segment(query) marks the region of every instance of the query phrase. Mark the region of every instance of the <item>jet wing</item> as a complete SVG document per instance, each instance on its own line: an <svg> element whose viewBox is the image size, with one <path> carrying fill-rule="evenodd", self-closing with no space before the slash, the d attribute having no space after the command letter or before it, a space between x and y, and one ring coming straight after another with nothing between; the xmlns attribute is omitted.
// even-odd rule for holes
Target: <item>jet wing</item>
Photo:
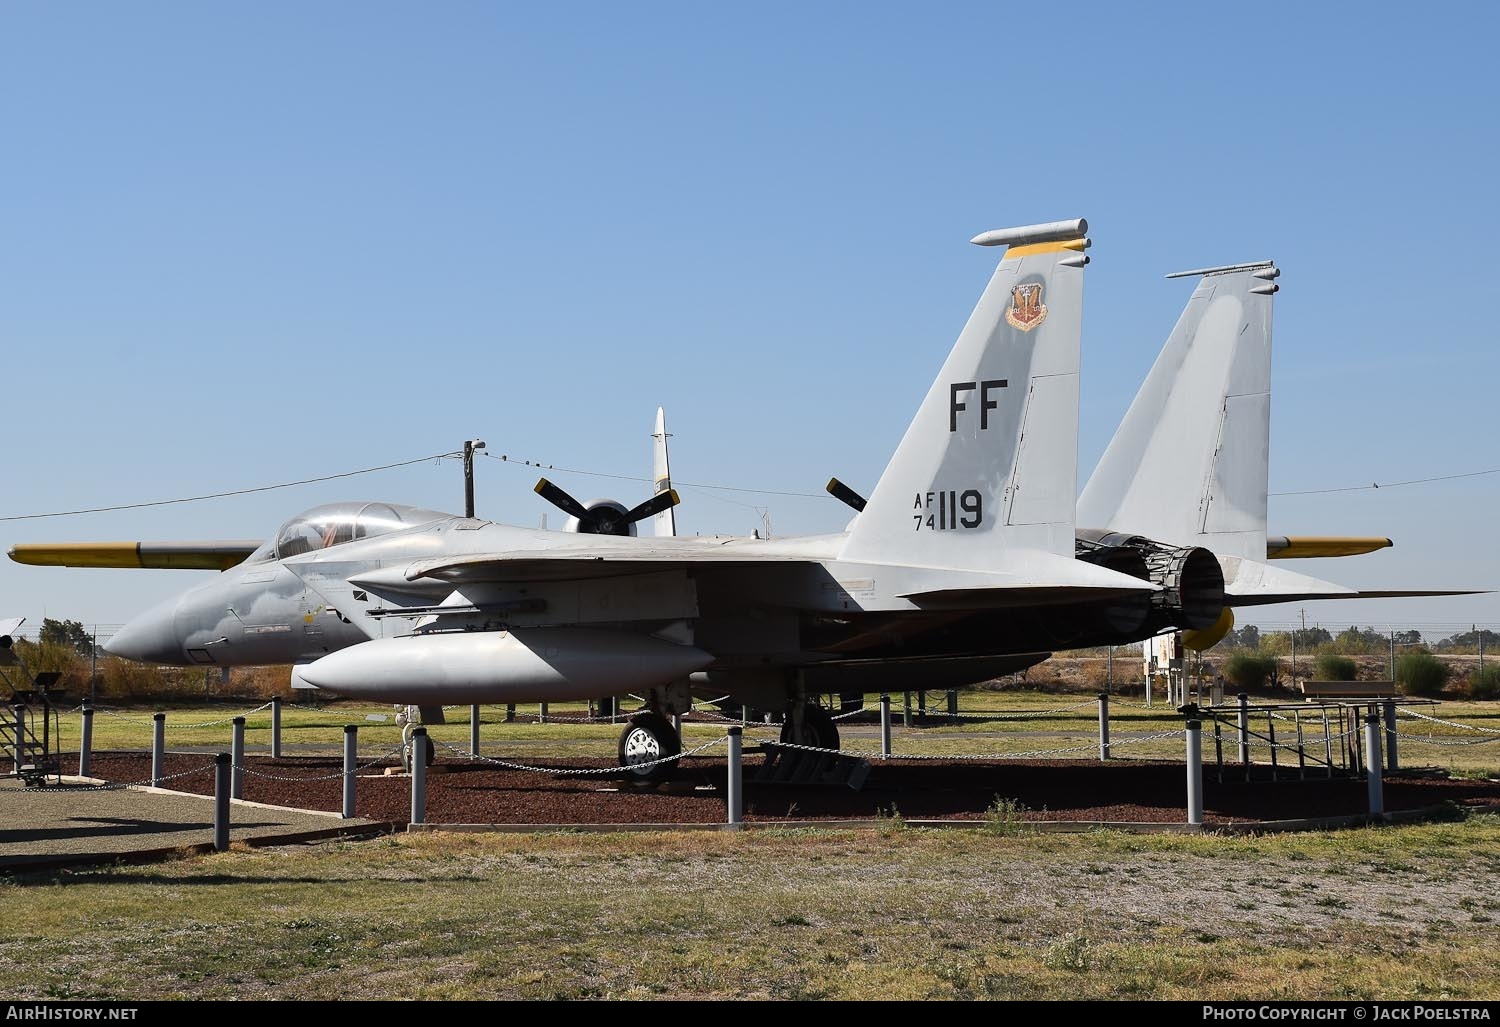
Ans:
<svg viewBox="0 0 1500 1027"><path fill-rule="evenodd" d="M534 580L565 580L658 572L707 565L718 566L813 563L817 560L803 553L747 552L744 545L704 546L627 546L604 543L578 547L489 553L418 561L404 566L366 573L350 580L357 584L397 588L420 579L436 579L456 584Z"/></svg>
<svg viewBox="0 0 1500 1027"><path fill-rule="evenodd" d="M79 542L16 544L9 551L10 558L17 563L41 566L108 568L193 569L225 570L242 562L262 544L262 540L222 540L199 542Z"/></svg>

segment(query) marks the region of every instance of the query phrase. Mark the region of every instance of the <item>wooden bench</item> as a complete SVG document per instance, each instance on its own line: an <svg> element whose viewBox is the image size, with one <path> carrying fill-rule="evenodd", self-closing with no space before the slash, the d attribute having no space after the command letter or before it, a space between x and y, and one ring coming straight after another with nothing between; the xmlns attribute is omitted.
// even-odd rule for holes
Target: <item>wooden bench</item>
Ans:
<svg viewBox="0 0 1500 1027"><path fill-rule="evenodd" d="M1308 699L1338 699L1395 698L1397 694L1395 682L1388 680L1381 681L1304 681L1301 686L1304 697Z"/></svg>

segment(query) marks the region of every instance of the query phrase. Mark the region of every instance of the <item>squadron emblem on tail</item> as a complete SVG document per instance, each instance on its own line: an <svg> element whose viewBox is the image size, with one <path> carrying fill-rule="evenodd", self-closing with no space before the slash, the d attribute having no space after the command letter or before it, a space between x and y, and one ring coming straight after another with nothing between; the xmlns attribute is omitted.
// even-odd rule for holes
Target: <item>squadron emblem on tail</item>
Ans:
<svg viewBox="0 0 1500 1027"><path fill-rule="evenodd" d="M1016 285L1012 290L1012 303L1006 314L1006 322L1020 331L1030 331L1045 321L1049 310L1043 302L1043 285L1040 281Z"/></svg>

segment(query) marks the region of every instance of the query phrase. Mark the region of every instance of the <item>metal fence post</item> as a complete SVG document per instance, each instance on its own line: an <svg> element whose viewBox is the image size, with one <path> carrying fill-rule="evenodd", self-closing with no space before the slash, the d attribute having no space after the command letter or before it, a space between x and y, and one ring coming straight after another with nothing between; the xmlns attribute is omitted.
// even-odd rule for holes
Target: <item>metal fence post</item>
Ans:
<svg viewBox="0 0 1500 1027"><path fill-rule="evenodd" d="M959 711L958 689L950 689L947 693L948 716L956 723L958 719Z"/></svg>
<svg viewBox="0 0 1500 1027"><path fill-rule="evenodd" d="M891 698L889 694L881 694L880 699L880 717L881 753L884 758L889 758L892 752L891 741Z"/></svg>
<svg viewBox="0 0 1500 1027"><path fill-rule="evenodd" d="M342 797L342 817L348 819L355 817L356 793L357 731L359 727L353 724L344 726Z"/></svg>
<svg viewBox="0 0 1500 1027"><path fill-rule="evenodd" d="M229 848L230 820L230 797L231 755L226 753L219 753L214 756L215 768L214 846L216 851L223 852Z"/></svg>
<svg viewBox="0 0 1500 1027"><path fill-rule="evenodd" d="M908 728L912 728L912 700L910 691L905 691L904 696L903 723L903 727Z"/></svg>
<svg viewBox="0 0 1500 1027"><path fill-rule="evenodd" d="M1244 692L1240 692L1237 697L1239 706L1238 717L1238 759L1241 764L1248 765L1250 761L1249 752L1249 728L1248 695Z"/></svg>
<svg viewBox="0 0 1500 1027"><path fill-rule="evenodd" d="M1187 788L1187 822L1191 825L1201 825L1203 821L1203 792L1201 732L1201 720L1188 720L1186 724Z"/></svg>
<svg viewBox="0 0 1500 1027"><path fill-rule="evenodd" d="M1383 816L1383 786L1381 773L1380 738L1381 718L1376 714L1371 713L1365 719L1365 740L1367 780L1369 811L1372 816Z"/></svg>
<svg viewBox="0 0 1500 1027"><path fill-rule="evenodd" d="M538 722L543 724L547 723L549 703L544 702L539 704L539 718Z"/></svg>
<svg viewBox="0 0 1500 1027"><path fill-rule="evenodd" d="M411 806L410 823L415 824L425 823L427 733L426 728L418 726L414 731L412 737Z"/></svg>
<svg viewBox="0 0 1500 1027"><path fill-rule="evenodd" d="M728 728L727 824L738 825L742 822L743 808L742 749L742 728L738 726Z"/></svg>
<svg viewBox="0 0 1500 1027"><path fill-rule="evenodd" d="M280 759L282 755L282 700L274 695L271 699L271 749L270 754L272 759Z"/></svg>
<svg viewBox="0 0 1500 1027"><path fill-rule="evenodd" d="M1306 780L1306 754L1303 727L1300 720L1300 712L1294 712L1294 716L1297 744L1299 775L1299 780Z"/></svg>
<svg viewBox="0 0 1500 1027"><path fill-rule="evenodd" d="M235 799L243 799L245 747L245 718L242 716L233 718L232 727L231 756L232 763L231 784L231 797Z"/></svg>
<svg viewBox="0 0 1500 1027"><path fill-rule="evenodd" d="M24 762L26 723L25 714L26 708L23 704L17 703L12 708L13 718L14 746L13 750L14 776L20 777Z"/></svg>
<svg viewBox="0 0 1500 1027"><path fill-rule="evenodd" d="M480 706L473 703L470 707L470 752L476 755L480 753Z"/></svg>
<svg viewBox="0 0 1500 1027"><path fill-rule="evenodd" d="M516 712L516 704L506 704L505 722L509 723L514 721Z"/></svg>
<svg viewBox="0 0 1500 1027"><path fill-rule="evenodd" d="M158 712L153 715L153 737L151 771L151 786L158 787L163 777L164 747L164 737L166 712Z"/></svg>
<svg viewBox="0 0 1500 1027"><path fill-rule="evenodd" d="M1386 763L1387 769L1393 772L1399 770L1397 731L1397 710L1394 700L1387 700L1384 704L1384 714L1387 752Z"/></svg>
<svg viewBox="0 0 1500 1027"><path fill-rule="evenodd" d="M1108 693L1098 693L1099 753L1100 761L1107 761L1110 757L1109 718L1109 698Z"/></svg>
<svg viewBox="0 0 1500 1027"><path fill-rule="evenodd" d="M85 698L82 703L82 723L78 773L80 777L89 777L91 770L91 756L94 710L89 700Z"/></svg>

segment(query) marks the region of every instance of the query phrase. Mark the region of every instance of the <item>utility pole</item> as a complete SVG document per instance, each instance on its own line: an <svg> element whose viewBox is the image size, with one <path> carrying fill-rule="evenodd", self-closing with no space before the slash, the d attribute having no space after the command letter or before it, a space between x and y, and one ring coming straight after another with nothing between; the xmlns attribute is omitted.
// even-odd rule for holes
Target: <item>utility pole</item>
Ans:
<svg viewBox="0 0 1500 1027"><path fill-rule="evenodd" d="M1483 634L1478 628L1476 623L1474 630L1476 634L1478 645L1478 674L1482 680L1484 668L1484 643Z"/></svg>
<svg viewBox="0 0 1500 1027"><path fill-rule="evenodd" d="M1395 681L1395 666L1396 658L1394 636L1394 629L1390 630L1390 655L1389 659L1390 665L1390 675L1392 680Z"/></svg>
<svg viewBox="0 0 1500 1027"><path fill-rule="evenodd" d="M486 443L482 440L465 440L463 451L465 486L465 518L475 518L474 481L474 454L476 450L486 449Z"/></svg>

